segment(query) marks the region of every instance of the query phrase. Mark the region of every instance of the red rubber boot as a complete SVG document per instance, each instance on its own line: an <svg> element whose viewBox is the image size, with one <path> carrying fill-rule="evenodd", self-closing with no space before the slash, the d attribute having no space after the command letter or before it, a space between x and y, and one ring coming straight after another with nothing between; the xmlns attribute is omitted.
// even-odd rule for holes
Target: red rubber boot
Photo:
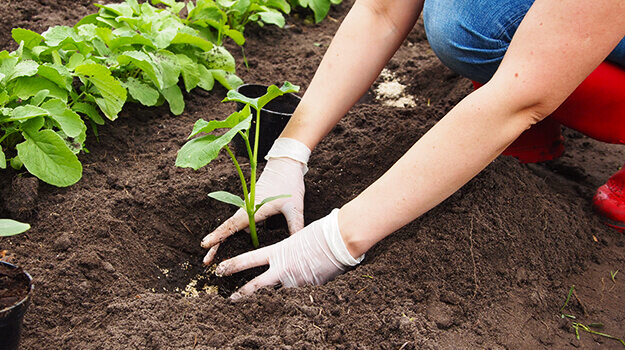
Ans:
<svg viewBox="0 0 625 350"><path fill-rule="evenodd" d="M624 188L625 180L625 167L624 167L610 177L606 183L600 187L598 189L593 199L593 208L595 212L600 218L603 223L621 232L625 231L625 192Z"/></svg>
<svg viewBox="0 0 625 350"><path fill-rule="evenodd" d="M625 69L611 63L603 62L584 81L554 113L550 116L564 125L580 132L594 139L608 143L619 144L625 143ZM625 170L621 169L599 188L593 198L593 210L605 224L622 232L625 230Z"/></svg>

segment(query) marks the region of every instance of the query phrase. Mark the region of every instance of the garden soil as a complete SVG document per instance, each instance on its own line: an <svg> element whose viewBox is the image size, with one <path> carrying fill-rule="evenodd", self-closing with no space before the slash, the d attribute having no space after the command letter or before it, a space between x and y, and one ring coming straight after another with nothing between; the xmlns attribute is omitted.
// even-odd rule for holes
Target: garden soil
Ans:
<svg viewBox="0 0 625 350"><path fill-rule="evenodd" d="M117 120L99 128L97 139L91 132L86 147L90 152L79 155L84 167L83 179L69 188L55 188L19 171L3 170L0 175L0 215L29 222L33 227L27 233L0 241L0 247L11 261L22 266L33 276L35 286L31 306L25 318L22 349L587 349L623 349L618 340L580 330L577 338L574 324L603 323L593 330L625 339L625 236L602 225L591 209L592 195L625 161L624 147L596 142L565 128L566 154L553 162L526 165L502 156L442 204L370 249L361 265L324 285L294 289L266 288L236 303L226 297L264 268L219 279L202 263L201 239L234 212L233 208L209 198L207 193L217 190L237 191L238 179L226 153L199 171L174 167L175 158L197 119L221 119L234 110L233 104L220 103L227 91L217 86L211 93L195 90L186 95L186 110L181 116L172 115L166 106L151 109L129 104ZM349 201L381 175L454 105L473 90L470 82L445 68L429 48L422 25L418 24L387 67L385 72L313 152L306 177L305 217L308 224ZM347 0L331 9L330 16L319 24L310 24L304 11L290 16L286 28L250 26L246 31L245 66L241 49L229 46L239 62L237 73L248 83L280 84L287 80L306 89L332 37L354 1ZM2 49L15 50L9 29L19 26L41 32L53 25L73 25L83 16L98 10L90 1L9 0L0 2ZM222 245L217 257L219 261L252 249L248 234L241 232ZM262 246L276 242L288 236L283 221L273 220L259 227ZM388 99L396 95L379 92L390 85L398 88L402 103Z"/></svg>

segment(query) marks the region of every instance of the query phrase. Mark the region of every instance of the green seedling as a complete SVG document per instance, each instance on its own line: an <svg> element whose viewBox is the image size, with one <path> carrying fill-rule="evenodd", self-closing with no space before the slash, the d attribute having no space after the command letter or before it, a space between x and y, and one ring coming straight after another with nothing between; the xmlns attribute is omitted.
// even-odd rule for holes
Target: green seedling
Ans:
<svg viewBox="0 0 625 350"><path fill-rule="evenodd" d="M593 334L616 340L620 342L621 344L625 346L625 342L623 339L610 335L600 332L594 330L591 328L602 328L604 324L598 323L594 323L590 324L587 326L580 323L575 323L575 321L572 325L575 331L576 337L579 341L580 338L579 331L580 330Z"/></svg>
<svg viewBox="0 0 625 350"><path fill-rule="evenodd" d="M559 311L561 314L564 309L565 309L569 302L572 295L573 295L575 286L573 284L569 290L567 297L564 304L560 309ZM564 316L568 317L571 315L561 315ZM574 318L573 316L572 318Z"/></svg>
<svg viewBox="0 0 625 350"><path fill-rule="evenodd" d="M610 271L611 278L614 283L616 283L616 276L619 271L620 270L615 270L617 271Z"/></svg>
<svg viewBox="0 0 625 350"><path fill-rule="evenodd" d="M8 219L0 219L0 237L6 237L16 235L24 232L30 229L30 225L26 223L22 223L14 220Z"/></svg>
<svg viewBox="0 0 625 350"><path fill-rule="evenodd" d="M274 99L285 94L298 91L299 87L286 82L279 88L274 85L269 86L266 94L257 98L249 98L234 90L230 90L223 102L236 101L246 105L243 109L235 112L222 121L213 120L208 122L202 119L197 121L189 138L192 138L179 150L175 164L179 167L190 167L196 170L208 164L217 157L221 149L225 149L234 164L240 179L243 194L243 198L228 192L220 191L209 193L210 197L218 200L244 209L248 215L250 232L254 248L259 246L257 235L254 214L266 203L276 199L288 197L288 195L282 195L266 198L258 204L255 204L257 174L260 119L260 112L265 105ZM244 140L250 161L250 170L249 187L241 166L228 145L238 133ZM253 117L255 120L255 130L253 147L250 141L250 128ZM219 129L230 129L221 135L217 136L209 133ZM193 138L201 133L208 135ZM256 111L253 115L252 108Z"/></svg>

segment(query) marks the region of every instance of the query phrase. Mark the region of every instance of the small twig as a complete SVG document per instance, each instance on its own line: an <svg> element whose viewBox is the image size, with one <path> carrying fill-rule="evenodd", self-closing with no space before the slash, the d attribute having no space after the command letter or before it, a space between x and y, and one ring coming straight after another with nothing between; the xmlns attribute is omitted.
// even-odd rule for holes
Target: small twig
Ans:
<svg viewBox="0 0 625 350"><path fill-rule="evenodd" d="M408 341L404 343L398 350L402 350L411 342L409 341Z"/></svg>
<svg viewBox="0 0 625 350"><path fill-rule="evenodd" d="M192 232L188 227L182 220L181 218L180 220L179 220L186 230L192 235L194 234Z"/></svg>
<svg viewBox="0 0 625 350"><path fill-rule="evenodd" d="M357 291L356 295L360 293L369 287L369 286L370 285L366 286L358 291Z"/></svg>
<svg viewBox="0 0 625 350"><path fill-rule="evenodd" d="M473 248L473 244L474 244L472 236L473 228L473 217L471 217L470 228L469 233L470 247L470 251L473 267L473 271L475 286L474 295L473 293L473 298L475 298L477 294L479 286L477 274L477 270L474 253Z"/></svg>

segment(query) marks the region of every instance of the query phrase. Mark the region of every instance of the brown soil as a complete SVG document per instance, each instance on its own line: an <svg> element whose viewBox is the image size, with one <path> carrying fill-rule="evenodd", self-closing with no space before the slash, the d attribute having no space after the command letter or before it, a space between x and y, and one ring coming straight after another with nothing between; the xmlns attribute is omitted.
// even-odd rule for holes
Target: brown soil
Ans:
<svg viewBox="0 0 625 350"><path fill-rule="evenodd" d="M174 168L175 156L198 118L224 118L235 106L219 103L227 91L218 88L211 92L194 91L186 96L187 109L181 116L172 116L167 109L129 106L118 120L100 128L99 142L92 136L88 141L89 154L81 154L85 177L71 188L56 188L11 171L0 173L0 216L25 219L33 226L29 232L0 242L33 277L36 288L24 323L23 349L555 349L578 347L589 349L622 349L619 341L581 331L577 340L572 323L603 323L602 333L625 338L625 236L603 226L589 209L594 190L624 163L623 147L598 143L570 130L565 130L567 154L556 162L521 166L514 158L501 157L444 203L375 246L360 266L323 286L290 289L264 289L236 304L223 297L250 278L250 273L218 279L202 266L201 238L234 212L232 208L206 197L213 190L237 191L237 176L225 154L200 171ZM429 49L422 27L418 25L387 67L417 100L415 107L387 107L374 97L373 88L346 116L314 152L306 179L306 222L311 222L347 202L377 178L472 88L470 82L445 69ZM292 17L289 28L248 28L245 52L250 68L240 65L238 72L247 83L280 84L286 80L305 88L339 24L353 2L349 0L331 10L330 17L317 26ZM0 40L3 48L14 49L8 33L15 25L43 32L49 25L74 24L80 17L97 10L87 1L12 0L0 2L3 17ZM222 245L218 260L252 249L248 236L243 232ZM264 245L284 238L287 233L280 224L261 228L260 239ZM572 285L575 289L565 309L561 310ZM217 284L219 291L201 288Z"/></svg>

